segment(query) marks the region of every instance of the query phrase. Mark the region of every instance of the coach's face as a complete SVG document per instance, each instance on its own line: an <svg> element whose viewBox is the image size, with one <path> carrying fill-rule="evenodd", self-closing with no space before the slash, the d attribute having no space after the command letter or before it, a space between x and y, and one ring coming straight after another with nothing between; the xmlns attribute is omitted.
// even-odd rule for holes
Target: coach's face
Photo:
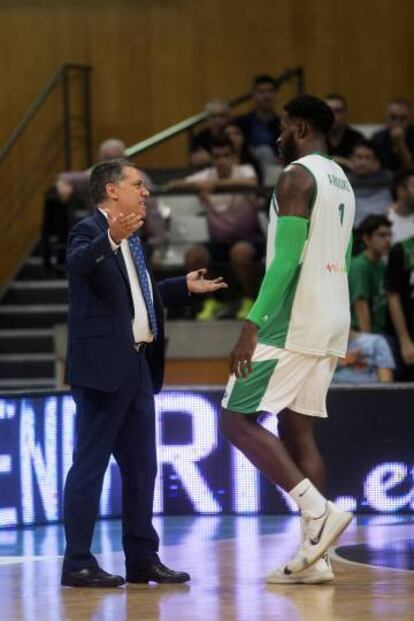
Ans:
<svg viewBox="0 0 414 621"><path fill-rule="evenodd" d="M146 213L146 201L150 194L144 183L143 177L140 171L133 167L123 167L123 178L118 183L114 184L114 193L113 197L117 203L117 211L126 215L133 213L145 217Z"/></svg>
<svg viewBox="0 0 414 621"><path fill-rule="evenodd" d="M298 121L295 119L291 119L286 113L281 120L281 132L277 142L277 147L279 156L283 165L286 166L296 159L298 158L298 147L297 143L299 132Z"/></svg>

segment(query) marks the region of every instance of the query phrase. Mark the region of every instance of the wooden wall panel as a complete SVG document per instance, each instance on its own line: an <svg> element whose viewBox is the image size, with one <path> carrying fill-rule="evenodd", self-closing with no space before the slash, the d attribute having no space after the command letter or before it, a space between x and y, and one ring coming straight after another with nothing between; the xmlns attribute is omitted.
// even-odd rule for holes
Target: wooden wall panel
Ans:
<svg viewBox="0 0 414 621"><path fill-rule="evenodd" d="M260 72L279 73L287 67L301 64L305 67L308 90L321 95L332 90L342 92L349 98L352 122L382 122L386 102L393 95L404 96L414 100L414 82L411 78L411 61L414 51L414 2L407 0L275 0L115 0L0 0L0 82L2 86L0 101L0 142L7 137L37 92L59 65L67 61L93 65L93 118L95 147L104 137L117 136L132 144L201 109L207 98L220 95L228 99L248 89L252 76ZM185 162L186 140L182 137L141 156L143 166L178 165ZM40 135L38 129L32 131L31 142L36 144ZM293 92L287 88L281 96L281 102Z"/></svg>

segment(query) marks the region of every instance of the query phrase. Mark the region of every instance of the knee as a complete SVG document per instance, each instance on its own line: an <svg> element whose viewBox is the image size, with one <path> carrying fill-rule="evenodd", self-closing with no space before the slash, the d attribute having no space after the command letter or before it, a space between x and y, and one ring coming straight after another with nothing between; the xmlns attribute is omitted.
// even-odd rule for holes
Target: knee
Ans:
<svg viewBox="0 0 414 621"><path fill-rule="evenodd" d="M200 245L192 245L187 251L185 257L185 262L186 266L190 271L202 268L203 267L208 267L210 264L210 257L209 253L206 248Z"/></svg>
<svg viewBox="0 0 414 621"><path fill-rule="evenodd" d="M252 245L248 242L241 241L234 244L230 250L229 256L231 262L238 263L249 263L253 261L255 257L255 251Z"/></svg>

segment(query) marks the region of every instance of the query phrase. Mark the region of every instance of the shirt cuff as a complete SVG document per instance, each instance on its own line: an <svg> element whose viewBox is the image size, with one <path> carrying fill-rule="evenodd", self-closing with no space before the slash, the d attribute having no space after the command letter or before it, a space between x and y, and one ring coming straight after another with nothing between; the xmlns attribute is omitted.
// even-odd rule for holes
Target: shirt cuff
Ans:
<svg viewBox="0 0 414 621"><path fill-rule="evenodd" d="M109 230L108 229L108 236L109 242L113 251L115 252L117 250L121 247L121 244L118 244L114 242L110 234Z"/></svg>

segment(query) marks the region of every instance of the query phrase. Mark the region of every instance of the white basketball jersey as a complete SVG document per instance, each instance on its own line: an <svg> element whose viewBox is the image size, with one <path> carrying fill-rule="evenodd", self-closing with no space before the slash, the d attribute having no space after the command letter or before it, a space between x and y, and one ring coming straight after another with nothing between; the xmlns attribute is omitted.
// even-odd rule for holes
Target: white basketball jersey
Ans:
<svg viewBox="0 0 414 621"><path fill-rule="evenodd" d="M310 216L308 238L302 255L300 268L297 277L291 285L279 312L272 316L272 321L259 331L259 342L297 352L319 356L345 356L350 328L350 308L346 262L346 252L351 239L355 210L355 199L353 191L342 169L331 158L315 152L292 163L305 167L315 179L315 192ZM267 245L266 268L270 265L275 255L275 240L278 218L278 204L274 193L271 203Z"/></svg>

